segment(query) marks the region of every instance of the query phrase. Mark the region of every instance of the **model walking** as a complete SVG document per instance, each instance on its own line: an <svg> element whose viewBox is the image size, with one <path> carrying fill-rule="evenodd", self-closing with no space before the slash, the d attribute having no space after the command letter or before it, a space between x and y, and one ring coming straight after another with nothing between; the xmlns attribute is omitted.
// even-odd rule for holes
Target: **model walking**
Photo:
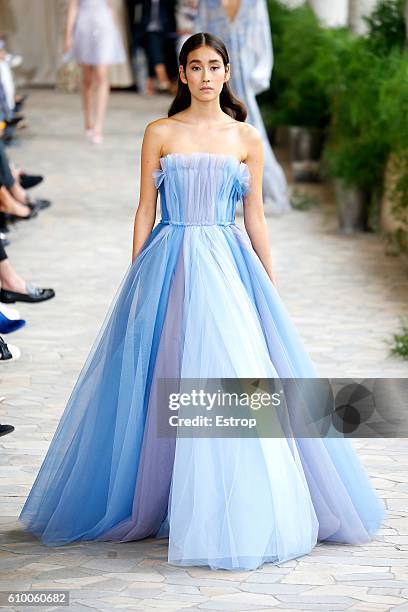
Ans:
<svg viewBox="0 0 408 612"><path fill-rule="evenodd" d="M281 214L291 210L285 174L273 152L256 98L257 94L269 89L273 62L272 41L268 13L265 0L199 0L196 31L208 32L221 38L226 45L232 65L231 82L233 90L245 104L248 110L248 122L255 126L262 136L264 147L265 170L263 180L263 191L265 214Z"/></svg>
<svg viewBox="0 0 408 612"><path fill-rule="evenodd" d="M74 388L45 459L19 518L27 529L51 546L79 540L112 540L121 542L155 536L169 538L168 562L177 565L208 565L214 569L253 569L265 562L278 562L309 553L319 539L350 543L368 542L379 527L385 510L348 439L206 438L159 437L158 422L164 415L158 395L158 381L164 378L316 377L316 372L274 286L270 251L262 200L263 143L257 130L245 122L246 109L229 89L229 59L223 42L209 34L191 36L182 47L178 92L167 117L147 126L142 149L140 202L136 213L132 261ZM243 197L247 237L234 222L236 203ZM162 218L153 230L158 189L160 193Z"/></svg>
<svg viewBox="0 0 408 612"><path fill-rule="evenodd" d="M116 21L116 16L113 11L112 0L69 0L64 50L67 54L71 49L75 58L82 70L82 94L85 128L87 137L95 144L100 144L103 140L103 126L110 90L108 68L109 64L120 64L126 61L124 48Z"/></svg>

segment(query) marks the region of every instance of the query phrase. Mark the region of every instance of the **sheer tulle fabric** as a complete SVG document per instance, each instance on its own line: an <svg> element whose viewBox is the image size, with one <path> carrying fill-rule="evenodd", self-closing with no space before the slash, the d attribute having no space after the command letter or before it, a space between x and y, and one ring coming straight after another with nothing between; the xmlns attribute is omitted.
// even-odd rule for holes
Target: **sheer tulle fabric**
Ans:
<svg viewBox="0 0 408 612"><path fill-rule="evenodd" d="M384 507L348 439L159 438L156 424L160 416L156 382L160 377L263 377L314 377L318 375L282 302L245 234L234 224L235 204L250 188L248 167L233 157L200 153L189 155L168 155L154 176L161 195L162 218L124 278L71 395L45 459L20 516L23 525L49 546L80 540L130 541L152 536L169 538L168 562L177 565L208 565L214 569L253 569L265 562L279 562L308 553L319 539L353 544L370 541L385 515Z"/></svg>

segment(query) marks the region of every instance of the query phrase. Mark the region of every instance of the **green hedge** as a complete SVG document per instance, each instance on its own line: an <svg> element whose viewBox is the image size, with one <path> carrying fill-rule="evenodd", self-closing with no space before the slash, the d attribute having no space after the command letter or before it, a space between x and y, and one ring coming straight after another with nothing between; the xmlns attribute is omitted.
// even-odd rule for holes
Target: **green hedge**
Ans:
<svg viewBox="0 0 408 612"><path fill-rule="evenodd" d="M271 89L259 98L268 127L291 125L322 128L328 133L325 157L330 174L351 185L378 192L383 188L384 170L390 153L396 155L400 163L400 179L395 192L396 207L402 210L408 208L408 58L405 42L405 26L401 0L383 0L367 19L369 32L367 36L355 36L346 28L323 28L308 5L291 10L284 7L276 0L268 0L275 58Z"/></svg>

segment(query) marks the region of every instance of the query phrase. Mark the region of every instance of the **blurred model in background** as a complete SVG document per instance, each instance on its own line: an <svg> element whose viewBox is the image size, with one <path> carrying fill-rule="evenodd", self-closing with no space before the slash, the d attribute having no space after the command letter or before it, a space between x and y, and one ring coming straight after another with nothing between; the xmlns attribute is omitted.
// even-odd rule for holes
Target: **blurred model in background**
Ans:
<svg viewBox="0 0 408 612"><path fill-rule="evenodd" d="M119 31L111 0L69 0L64 50L66 54L71 52L82 69L82 94L86 135L95 144L100 144L103 140L103 126L110 89L108 70L108 65L125 63L126 57L123 43Z"/></svg>
<svg viewBox="0 0 408 612"><path fill-rule="evenodd" d="M177 0L176 11L177 33L178 37L177 50L178 55L182 46L189 36L191 36L194 32L195 21L197 17L198 7L198 0Z"/></svg>
<svg viewBox="0 0 408 612"><path fill-rule="evenodd" d="M255 96L269 88L273 62L272 40L267 9L265 0L199 0L195 31L209 32L221 38L227 47L231 62L231 85L234 92L246 104L248 111L247 121L256 127L262 135L265 159L263 184L264 209L266 214L280 214L291 210L287 188L286 177L272 150ZM242 214L242 207L236 211Z"/></svg>
<svg viewBox="0 0 408 612"><path fill-rule="evenodd" d="M175 0L143 0L142 28L148 64L148 72L147 93L151 95L156 91L155 81L157 80L157 90L160 92L172 91L172 83L178 75L178 68L176 52L176 42L177 38L176 29L175 6Z"/></svg>

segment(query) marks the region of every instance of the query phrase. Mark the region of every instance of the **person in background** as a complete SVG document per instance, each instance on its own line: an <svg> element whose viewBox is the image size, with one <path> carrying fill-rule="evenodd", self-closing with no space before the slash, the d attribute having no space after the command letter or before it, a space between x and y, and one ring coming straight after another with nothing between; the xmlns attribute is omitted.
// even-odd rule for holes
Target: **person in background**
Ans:
<svg viewBox="0 0 408 612"><path fill-rule="evenodd" d="M103 140L103 127L110 89L108 70L109 64L120 64L125 63L126 57L123 43L121 39L112 4L112 0L69 0L64 49L66 55L72 50L74 57L82 69L82 91L85 127L86 136L90 139L93 144L101 144ZM95 85L95 113L93 106L93 89Z"/></svg>
<svg viewBox="0 0 408 612"><path fill-rule="evenodd" d="M147 92L150 96L155 92L154 82L157 77L158 82L158 90L163 92L172 91L172 81L177 77L178 71L176 48L176 18L175 16L176 4L175 0L143 0L142 20L140 26L144 34L144 42L148 60L149 74L147 85Z"/></svg>
<svg viewBox="0 0 408 612"><path fill-rule="evenodd" d="M146 93L147 68L147 59L144 47L142 23L143 9L143 0L126 0L126 6L129 31L129 52L136 86L139 93Z"/></svg>
<svg viewBox="0 0 408 612"><path fill-rule="evenodd" d="M13 141L15 127L22 128L28 126L23 117L19 112L21 105L18 105L15 92L15 85L13 71L12 69L20 65L22 61L22 57L18 55L13 55L7 51L4 40L0 37L0 120L1 124L0 128L1 132L0 136L1 140L7 144L11 144Z"/></svg>
<svg viewBox="0 0 408 612"><path fill-rule="evenodd" d="M13 268L8 258L4 248L0 243L0 302L7 304L14 303L18 301L31 303L40 302L53 298L55 294L54 290L50 288L41 288L35 287L30 283L24 280Z"/></svg>
<svg viewBox="0 0 408 612"><path fill-rule="evenodd" d="M248 122L256 127L261 134L264 146L265 162L263 180L264 211L266 215L286 213L291 210L288 193L286 177L272 150L257 101L255 96L269 88L273 62L272 44L269 17L265 0L200 0L195 28L196 32L204 31L220 37L225 42L231 61L231 65L235 67L231 72L231 85L234 92L244 102L248 109ZM242 214L242 206L239 206L236 213Z"/></svg>
<svg viewBox="0 0 408 612"><path fill-rule="evenodd" d="M176 8L177 36L178 36L177 47L177 53L179 54L182 46L187 39L194 31L194 24L197 17L198 5L198 0L178 0Z"/></svg>
<svg viewBox="0 0 408 612"><path fill-rule="evenodd" d="M12 166L8 158L4 145L0 139L0 211L8 214L17 219L29 219L36 215L39 210L50 206L50 201L38 199L33 200L24 187L23 184L31 183L30 178L34 179L34 185L38 180L42 180L42 177L31 177L23 174Z"/></svg>

